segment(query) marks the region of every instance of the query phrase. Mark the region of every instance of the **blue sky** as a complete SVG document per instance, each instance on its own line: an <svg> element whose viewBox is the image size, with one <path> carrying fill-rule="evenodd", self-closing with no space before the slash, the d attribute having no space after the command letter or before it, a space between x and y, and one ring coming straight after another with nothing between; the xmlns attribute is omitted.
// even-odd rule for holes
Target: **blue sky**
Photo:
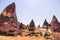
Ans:
<svg viewBox="0 0 60 40"><path fill-rule="evenodd" d="M49 23L50 23L53 15L55 15L60 22L60 0L0 0L0 13L5 9L3 8L7 8L5 7L14 2L15 2L16 6L16 12L18 20L19 21L24 23L25 24L29 24L32 19L33 19L36 25L39 25L37 24L42 25L42 24L46 18Z"/></svg>

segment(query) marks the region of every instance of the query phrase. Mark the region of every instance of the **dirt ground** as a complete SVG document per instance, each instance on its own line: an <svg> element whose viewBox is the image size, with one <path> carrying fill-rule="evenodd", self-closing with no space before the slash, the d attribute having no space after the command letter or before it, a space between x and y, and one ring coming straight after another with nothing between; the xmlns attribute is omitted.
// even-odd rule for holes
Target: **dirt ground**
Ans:
<svg viewBox="0 0 60 40"><path fill-rule="evenodd" d="M0 40L44 40L46 39L41 37L37 37L31 36L33 37L29 36L25 37L26 36L21 37L21 36L14 37L10 36L0 36Z"/></svg>

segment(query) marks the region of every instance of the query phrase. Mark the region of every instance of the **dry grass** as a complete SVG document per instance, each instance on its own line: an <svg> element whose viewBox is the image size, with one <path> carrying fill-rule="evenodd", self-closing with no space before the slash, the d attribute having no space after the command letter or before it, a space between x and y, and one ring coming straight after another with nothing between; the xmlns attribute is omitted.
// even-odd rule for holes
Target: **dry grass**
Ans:
<svg viewBox="0 0 60 40"><path fill-rule="evenodd" d="M26 36L21 37L21 36L14 37L10 36L0 36L0 40L45 40L45 38L39 37L31 36L33 37L29 36L25 37Z"/></svg>
<svg viewBox="0 0 60 40"><path fill-rule="evenodd" d="M24 35L22 36L16 36L18 37L10 36L0 36L0 40L46 40L46 38L40 36L36 37L38 36L23 36L31 32L28 31L28 29L24 29L26 30L23 30L22 34ZM39 29L41 28L36 28L35 31L36 32L41 32L39 31L46 32L44 30L46 29L42 30Z"/></svg>

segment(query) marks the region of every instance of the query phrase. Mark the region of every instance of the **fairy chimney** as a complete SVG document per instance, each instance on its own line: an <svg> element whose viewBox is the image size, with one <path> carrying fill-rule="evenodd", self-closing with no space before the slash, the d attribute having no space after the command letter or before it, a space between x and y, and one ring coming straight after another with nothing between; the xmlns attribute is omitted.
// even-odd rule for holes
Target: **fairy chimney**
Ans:
<svg viewBox="0 0 60 40"><path fill-rule="evenodd" d="M13 3L7 6L3 11L0 16L0 35L9 35L13 36L18 34L18 29L19 27L17 18L16 13L16 7L14 1Z"/></svg>
<svg viewBox="0 0 60 40"><path fill-rule="evenodd" d="M55 32L60 32L60 24L55 16L56 15L54 15L50 24L51 24L51 30Z"/></svg>
<svg viewBox="0 0 60 40"><path fill-rule="evenodd" d="M33 19L32 19L29 26L29 31L34 31L35 29L35 24Z"/></svg>
<svg viewBox="0 0 60 40"><path fill-rule="evenodd" d="M50 25L45 18L43 25L43 28L48 28Z"/></svg>

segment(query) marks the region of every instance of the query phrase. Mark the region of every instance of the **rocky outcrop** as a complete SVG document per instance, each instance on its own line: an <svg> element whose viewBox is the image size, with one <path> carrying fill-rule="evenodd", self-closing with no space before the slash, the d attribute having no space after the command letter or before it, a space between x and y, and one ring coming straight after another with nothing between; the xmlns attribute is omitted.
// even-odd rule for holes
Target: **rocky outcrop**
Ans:
<svg viewBox="0 0 60 40"><path fill-rule="evenodd" d="M38 25L38 28L40 28L40 25Z"/></svg>
<svg viewBox="0 0 60 40"><path fill-rule="evenodd" d="M54 32L60 32L60 24L55 16L56 15L54 15L50 24L51 24L51 30Z"/></svg>
<svg viewBox="0 0 60 40"><path fill-rule="evenodd" d="M3 11L0 16L0 35L12 35L10 36L17 35L18 34L18 30L19 26L16 14L16 8L15 3L11 3L13 4L8 5Z"/></svg>
<svg viewBox="0 0 60 40"><path fill-rule="evenodd" d="M20 29L25 29L26 27L26 25L22 23L20 23L19 28Z"/></svg>
<svg viewBox="0 0 60 40"><path fill-rule="evenodd" d="M26 25L22 23L19 23L19 27L18 34L21 35L22 35L23 30L26 29Z"/></svg>
<svg viewBox="0 0 60 40"><path fill-rule="evenodd" d="M48 29L50 25L47 21L46 19L45 19L42 27Z"/></svg>
<svg viewBox="0 0 60 40"><path fill-rule="evenodd" d="M35 29L35 24L33 19L32 19L29 26L29 31L34 31Z"/></svg>

